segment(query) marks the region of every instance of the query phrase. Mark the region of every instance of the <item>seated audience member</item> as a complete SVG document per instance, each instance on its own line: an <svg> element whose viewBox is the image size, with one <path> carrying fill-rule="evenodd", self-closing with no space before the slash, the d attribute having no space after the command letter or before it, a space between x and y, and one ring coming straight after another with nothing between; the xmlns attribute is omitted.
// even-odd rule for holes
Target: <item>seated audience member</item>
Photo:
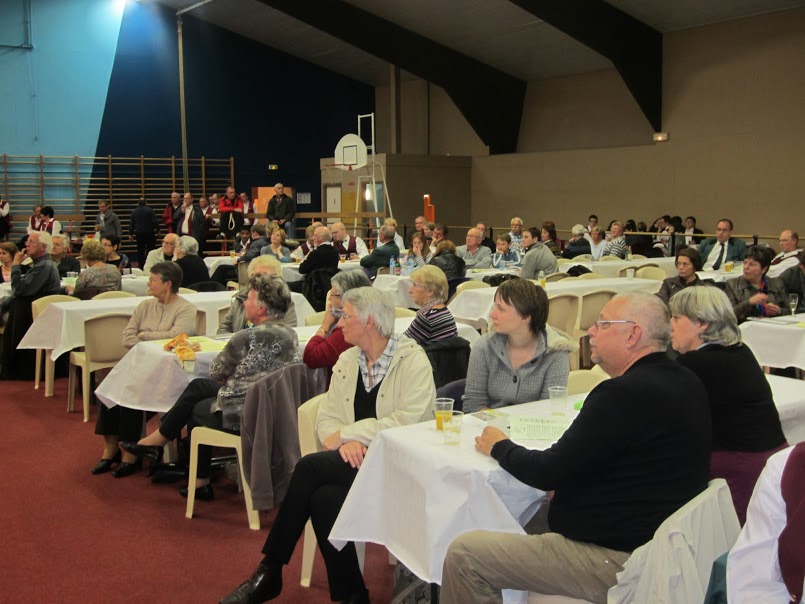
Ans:
<svg viewBox="0 0 805 604"><path fill-rule="evenodd" d="M701 258L697 251L691 248L685 248L677 252L676 257L676 267L679 274L675 277L670 277L663 280L660 290L656 295L667 304L671 296L688 287L708 285L712 282L701 281L696 272L701 270L702 266Z"/></svg>
<svg viewBox="0 0 805 604"><path fill-rule="evenodd" d="M558 271L558 264L556 258L547 247L539 241L540 231L534 227L524 230L522 237L523 249L522 265L520 276L523 279L537 279L541 271L546 275L552 274Z"/></svg>
<svg viewBox="0 0 805 604"><path fill-rule="evenodd" d="M53 243L49 233L37 231L31 234L26 241L25 250L16 253L12 261L10 274L11 294L0 301L0 314L5 313L11 305L14 299L20 297L27 297L36 298L59 293L61 288L58 271L51 259L50 254ZM27 272L23 275L21 271L21 263L27 258L31 258L33 262Z"/></svg>
<svg viewBox="0 0 805 604"><path fill-rule="evenodd" d="M770 456L759 478L748 507L746 523L729 553L726 568L727 593L730 604L784 603L788 602L801 603L803 598L805 566L805 540L802 535L805 510L801 485L805 483L805 443L800 443Z"/></svg>
<svg viewBox="0 0 805 604"><path fill-rule="evenodd" d="M510 227L510 232L508 233L511 239L511 247L522 254L524 245L523 240L523 236L524 224L522 219L518 217L511 218Z"/></svg>
<svg viewBox="0 0 805 604"><path fill-rule="evenodd" d="M456 254L464 260L466 268L476 268L480 269L492 267L492 255L487 248L481 245L482 239L481 232L477 229L473 228L468 230L465 241L465 245L457 247Z"/></svg>
<svg viewBox="0 0 805 604"><path fill-rule="evenodd" d="M698 245L705 237L695 236L703 234L703 230L696 228L696 218L692 216L685 217L684 226L684 231L685 237L683 242L687 245Z"/></svg>
<svg viewBox="0 0 805 604"><path fill-rule="evenodd" d="M264 247L269 244L269 239L266 226L259 224L252 224L250 227L250 243L248 247L238 259L237 263L244 262L249 262L261 254ZM269 223L274 227L273 223Z"/></svg>
<svg viewBox="0 0 805 604"><path fill-rule="evenodd" d="M321 326L317 330L315 334L308 342L304 350L303 361L310 369L327 368L329 375L341 354L353 345L346 341L339 322L343 309L343 297L349 290L361 287L370 287L371 283L365 273L359 270L340 271L333 276L331 282L331 291Z"/></svg>
<svg viewBox="0 0 805 604"><path fill-rule="evenodd" d="M162 240L161 247L151 251L148 253L143 271L146 274L150 274L150 270L156 263L174 260L175 248L178 241L178 235L169 232Z"/></svg>
<svg viewBox="0 0 805 604"><path fill-rule="evenodd" d="M522 262L522 258L519 252L511 247L511 237L507 232L497 237L496 244L496 252L492 258L492 264L494 268L520 267Z"/></svg>
<svg viewBox="0 0 805 604"><path fill-rule="evenodd" d="M427 345L428 343L453 337L458 335L456 324L452 314L445 304L448 294L448 283L443 271L433 265L426 265L414 271L410 277L412 284L409 291L414 303L419 307L415 318L404 334L421 345Z"/></svg>
<svg viewBox="0 0 805 604"><path fill-rule="evenodd" d="M405 249L404 241L402 237L397 233L397 229L398 223L394 218L386 218L383 223L387 226L393 227L395 230L394 242L398 247L401 250ZM377 245L380 245L379 236Z"/></svg>
<svg viewBox="0 0 805 604"><path fill-rule="evenodd" d="M628 252L625 241L623 225L619 222L616 221L611 224L610 232L612 237L610 241L606 243L602 251L601 256L615 256L622 259L625 259Z"/></svg>
<svg viewBox="0 0 805 604"><path fill-rule="evenodd" d="M736 262L741 262L744 258L746 250L746 243L739 239L732 238L733 224L731 220L725 218L718 221L716 229L716 238L706 240L699 244L699 252L702 258L705 270L720 270L724 263L729 261Z"/></svg>
<svg viewBox="0 0 805 604"><path fill-rule="evenodd" d="M66 252L69 245L69 241L65 235L59 234L52 235L53 247L50 255L52 260L58 271L61 278L66 277L68 272L80 272L81 268L79 260L71 256Z"/></svg>
<svg viewBox="0 0 805 604"><path fill-rule="evenodd" d="M432 222L426 222L423 227L422 231L426 238L428 242L429 248L433 240L433 231L435 228L436 224ZM431 249L431 254L433 253Z"/></svg>
<svg viewBox="0 0 805 604"><path fill-rule="evenodd" d="M245 226L240 229L238 237L233 241L232 249L235 253L241 255L247 252L251 247L252 240L251 231L251 227Z"/></svg>
<svg viewBox="0 0 805 604"><path fill-rule="evenodd" d="M560 256L561 252L560 247L557 241L557 234L554 226L549 225L547 226L543 226L540 232L540 241L556 256Z"/></svg>
<svg viewBox="0 0 805 604"><path fill-rule="evenodd" d="M10 283L11 279L12 265L14 257L19 251L15 244L8 242L2 242L0 245L0 283Z"/></svg>
<svg viewBox="0 0 805 604"><path fill-rule="evenodd" d="M586 232L584 226L580 224L575 224L571 230L571 236L566 245L564 250L561 255L564 258L571 259L583 254L591 254L590 243L584 236Z"/></svg>
<svg viewBox="0 0 805 604"><path fill-rule="evenodd" d="M696 376L667 357L669 322L667 307L653 295L642 293L619 294L604 307L596 324L590 329L592 357L611 377L589 393L579 414L557 443L544 451L527 449L514 443L500 430L488 426L476 440L476 449L496 459L503 469L527 485L554 493L526 526L526 535L478 531L463 534L450 544L444 562L441 601L447 604L465 604L500 601L502 589L524 590L603 603L632 551L652 539L659 524L707 487L711 434L706 391ZM673 384L673 388L658 388L657 384Z"/></svg>
<svg viewBox="0 0 805 604"><path fill-rule="evenodd" d="M332 236L329 228L324 226L318 226L314 232L314 236L315 248L305 258L299 267L300 274L305 275L319 269L335 269L338 267L339 257L338 253L332 245Z"/></svg>
<svg viewBox="0 0 805 604"><path fill-rule="evenodd" d="M51 236L61 234L62 230L61 223L55 219L55 214L54 209L50 206L44 206L41 211L42 221L40 225L40 230L45 231L51 234Z"/></svg>
<svg viewBox="0 0 805 604"><path fill-rule="evenodd" d="M173 338L180 334L196 335L196 308L189 302L177 295L182 278L182 269L175 262L160 262L153 266L148 281L148 294L154 298L142 302L136 307L130 320L122 335L123 347L131 348L140 342ZM145 412L120 406L110 408L100 404L95 433L104 437L104 450L101 459L92 470L92 474L101 474L111 471L114 464L119 464L113 472L114 477L127 477L138 469L138 457L125 451L121 457L119 441L136 441L140 438Z"/></svg>
<svg viewBox="0 0 805 604"><path fill-rule="evenodd" d="M282 591L282 568L288 564L309 518L316 530L318 544L327 569L332 601L368 602L369 598L358 563L354 545L350 543L340 551L335 549L327 538L337 515L361 466L367 448L381 430L430 420L435 392L431 365L423 349L407 337L394 335L395 315L393 302L389 294L372 287L361 287L348 291L343 298L343 314L339 322L346 341L354 346L341 355L334 368L334 373L344 378L332 380L318 412L317 433L325 451L304 456L296 466L286 496L274 521L262 551L265 556L251 576L236 589L221 600L224 604L263 602L277 597Z"/></svg>
<svg viewBox="0 0 805 604"><path fill-rule="evenodd" d="M588 232L586 233L591 233L592 229L597 226L598 226L598 219L597 215L593 214L591 214L588 218L588 223L585 230Z"/></svg>
<svg viewBox="0 0 805 604"><path fill-rule="evenodd" d="M86 264L86 269L81 271L75 282L75 286L65 285L66 293L82 299L89 299L100 293L108 291L120 291L122 287L121 273L117 268L106 263L106 251L103 245L96 239L87 239L81 247L81 256Z"/></svg>
<svg viewBox="0 0 805 604"><path fill-rule="evenodd" d="M752 246L746 250L743 265L743 276L726 281L726 292L732 305L738 322L742 323L750 316L770 317L780 315L783 308L787 308L787 297L784 284L780 279L770 278L766 275L773 253L767 248L756 246Z"/></svg>
<svg viewBox="0 0 805 604"><path fill-rule="evenodd" d="M437 247L431 258L428 262L429 265L435 266L442 270L448 280L465 277L466 271L465 261L460 257L456 255L456 246L450 241L442 241Z"/></svg>
<svg viewBox="0 0 805 604"><path fill-rule="evenodd" d="M106 263L116 267L121 271L126 268L129 268L129 258L124 254L118 253L121 241L119 236L109 234L111 235L103 237L101 241L106 251Z"/></svg>
<svg viewBox="0 0 805 604"><path fill-rule="evenodd" d="M331 226L333 241L333 247L337 250L339 255L345 255L348 259L353 260L365 257L369 254L366 244L360 237L350 236L347 232L345 225L341 222L337 222ZM378 242L378 246L382 245Z"/></svg>
<svg viewBox="0 0 805 604"><path fill-rule="evenodd" d="M412 259L415 267L425 266L430 257L428 245L424 233L420 232L415 232L412 236L409 250L400 263L409 264Z"/></svg>
<svg viewBox="0 0 805 604"><path fill-rule="evenodd" d="M440 223L435 223L431 229L431 250L434 251L436 246L443 241L447 240L447 236L449 231L447 226Z"/></svg>
<svg viewBox="0 0 805 604"><path fill-rule="evenodd" d="M314 223L305 228L305 239L291 254L291 259L302 261L315 247L315 230L317 226L321 226L321 223Z"/></svg>
<svg viewBox="0 0 805 604"><path fill-rule="evenodd" d="M792 230L788 229L780 233L779 242L781 251L773 258L767 275L770 277L780 277L784 271L799 264L803 250L798 249L798 234Z"/></svg>
<svg viewBox="0 0 805 604"><path fill-rule="evenodd" d="M545 291L526 279L504 281L498 288L490 316L494 331L483 336L473 344L468 368L463 407L465 412L474 412L486 407L495 408L549 398L549 386L566 386L569 370L569 354L578 350L578 346L562 333L547 325L548 301Z"/></svg>
<svg viewBox="0 0 805 604"><path fill-rule="evenodd" d="M237 332L248 327L248 322L246 318L244 304L251 289L248 285L239 290L232 298L230 308L225 317L220 323L217 331L219 335ZM275 257L268 255L255 257L247 266L247 273L249 280L260 274L267 274L282 280L282 266ZM294 303L292 298L289 307L280 322L292 328L297 327L297 317Z"/></svg>
<svg viewBox="0 0 805 604"><path fill-rule="evenodd" d="M482 222L478 222L476 228L480 231L482 238L481 245L489 249L490 253L493 254L496 252L496 243L488 235L488 229L486 224Z"/></svg>
<svg viewBox="0 0 805 604"><path fill-rule="evenodd" d="M590 240L590 253L592 256L593 260L600 260L607 242L604 236L604 231L600 226L596 225L592 229L589 234Z"/></svg>
<svg viewBox="0 0 805 604"><path fill-rule="evenodd" d="M400 250L394 242L395 229L384 224L379 231L379 238L382 243L377 247L368 255L360 259L360 264L366 270L367 274L370 278L375 276L379 267L388 267L392 258L399 259Z"/></svg>
<svg viewBox="0 0 805 604"><path fill-rule="evenodd" d="M241 412L249 386L270 372L287 364L299 361L297 334L281 321L291 301L290 292L282 281L268 275L255 275L248 283L249 293L244 305L246 318L254 327L235 333L210 366L209 378L196 378L189 384L170 410L161 418L159 430L137 441L121 442L121 449L139 458L145 457L155 462L161 458L164 445L180 436L186 424L188 428L188 436L197 425L239 434ZM198 453L198 469L194 495L201 500L212 500L214 496L210 481L211 447L201 446ZM189 486L179 491L186 498Z"/></svg>
<svg viewBox="0 0 805 604"><path fill-rule="evenodd" d="M286 263L293 262L290 256L290 249L284 245L285 243L286 235L284 229L276 228L272 230L270 237L270 243L263 246L260 250L260 255L271 255L275 257L281 262ZM251 246L255 246L254 242Z"/></svg>
<svg viewBox="0 0 805 604"><path fill-rule="evenodd" d="M415 233L423 233L426 220L424 216L419 216L415 218L414 225L414 229L408 236L407 244L406 248L410 250L411 246L411 239Z"/></svg>
<svg viewBox="0 0 805 604"><path fill-rule="evenodd" d="M798 304L795 310L796 314L805 312L805 255L801 257L798 265L790 268L783 272L779 279L784 285L787 294L797 294L798 298Z"/></svg>
<svg viewBox="0 0 805 604"><path fill-rule="evenodd" d="M720 289L713 287L685 289L670 299L672 347L682 355L676 360L697 375L707 390L712 427L711 477L723 477L728 483L738 517L742 524L745 518L746 508L757 478L768 457L787 445L769 383L750 349L741 343L741 334L728 299Z"/></svg>
<svg viewBox="0 0 805 604"><path fill-rule="evenodd" d="M175 263L179 265L183 273L183 279L180 287L188 287L194 284L210 280L209 271L203 259L198 256L198 242L193 236L183 235L179 239L175 253Z"/></svg>

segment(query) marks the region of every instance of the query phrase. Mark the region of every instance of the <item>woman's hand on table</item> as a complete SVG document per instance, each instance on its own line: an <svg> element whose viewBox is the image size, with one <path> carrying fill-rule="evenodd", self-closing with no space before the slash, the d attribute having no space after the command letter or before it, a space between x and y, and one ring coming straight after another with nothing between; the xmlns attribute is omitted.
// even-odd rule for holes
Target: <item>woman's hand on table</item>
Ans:
<svg viewBox="0 0 805 604"><path fill-rule="evenodd" d="M360 442L356 441L351 441L342 445L339 449L339 451L344 462L349 463L354 468L360 468L367 450L367 447Z"/></svg>
<svg viewBox="0 0 805 604"><path fill-rule="evenodd" d="M489 456L491 454L491 450L496 443L508 439L508 436L503 432L497 428L487 426L483 431L481 435L475 438L475 445L476 449L485 455Z"/></svg>
<svg viewBox="0 0 805 604"><path fill-rule="evenodd" d="M333 451L339 449L343 443L340 434L340 430L335 432L325 439L322 444L325 449L329 451Z"/></svg>

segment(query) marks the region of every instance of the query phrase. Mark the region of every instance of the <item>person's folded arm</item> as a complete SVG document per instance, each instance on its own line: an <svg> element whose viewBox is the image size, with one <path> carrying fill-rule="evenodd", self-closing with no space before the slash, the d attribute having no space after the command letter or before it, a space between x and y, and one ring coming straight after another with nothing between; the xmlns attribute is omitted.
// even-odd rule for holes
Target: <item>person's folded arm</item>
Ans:
<svg viewBox="0 0 805 604"><path fill-rule="evenodd" d="M169 339L183 333L189 335L196 335L196 311L195 307L191 305L187 305L178 311L172 327L168 330L162 331L141 331L142 337L143 341L152 340Z"/></svg>
<svg viewBox="0 0 805 604"><path fill-rule="evenodd" d="M483 351L479 348L472 347L468 368L463 399L463 409L465 413L471 413L489 406L491 402L488 389L489 373L490 369L489 364L494 355L487 355L485 346Z"/></svg>

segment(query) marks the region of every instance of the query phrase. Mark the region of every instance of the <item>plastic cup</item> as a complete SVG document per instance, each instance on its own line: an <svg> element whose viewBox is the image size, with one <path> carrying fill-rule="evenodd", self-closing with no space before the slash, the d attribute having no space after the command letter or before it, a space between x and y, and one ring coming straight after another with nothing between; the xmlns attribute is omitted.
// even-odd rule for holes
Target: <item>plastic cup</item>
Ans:
<svg viewBox="0 0 805 604"><path fill-rule="evenodd" d="M78 272L67 272L66 275L66 277L71 278L77 278L79 274Z"/></svg>
<svg viewBox="0 0 805 604"><path fill-rule="evenodd" d="M347 256L346 254L342 254L338 256L341 263L342 263L346 262L347 258Z"/></svg>
<svg viewBox="0 0 805 604"><path fill-rule="evenodd" d="M454 399L448 398L437 398L435 402L434 408L436 423L436 429L441 431L443 428L443 422L445 418L449 418L453 411Z"/></svg>
<svg viewBox="0 0 805 604"><path fill-rule="evenodd" d="M551 386L549 389L549 394L551 410L551 414L555 416L566 416L567 398L567 388L563 386Z"/></svg>
<svg viewBox="0 0 805 604"><path fill-rule="evenodd" d="M452 411L449 417L446 416L443 421L443 431L444 443L445 445L456 446L460 444L461 440L461 430L464 412L458 411Z"/></svg>
<svg viewBox="0 0 805 604"><path fill-rule="evenodd" d="M724 264L724 268L725 272L732 272L733 270L734 265L733 262L729 261L725 263Z"/></svg>
<svg viewBox="0 0 805 604"><path fill-rule="evenodd" d="M236 252L234 251L230 251L229 253L230 257L234 258L236 256Z"/></svg>
<svg viewBox="0 0 805 604"><path fill-rule="evenodd" d="M125 275L131 275L131 269L127 268L125 268L122 270L122 274Z"/></svg>

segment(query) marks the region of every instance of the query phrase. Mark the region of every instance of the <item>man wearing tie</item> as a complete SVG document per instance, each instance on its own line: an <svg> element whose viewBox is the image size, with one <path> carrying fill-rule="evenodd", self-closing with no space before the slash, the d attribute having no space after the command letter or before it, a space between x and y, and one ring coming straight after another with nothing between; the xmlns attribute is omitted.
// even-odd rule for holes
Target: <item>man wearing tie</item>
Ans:
<svg viewBox="0 0 805 604"><path fill-rule="evenodd" d="M733 230L733 224L730 219L724 218L717 222L716 239L708 239L701 243L699 250L701 256L704 260L703 270L719 270L726 261L743 262L747 244L743 241L731 237Z"/></svg>

